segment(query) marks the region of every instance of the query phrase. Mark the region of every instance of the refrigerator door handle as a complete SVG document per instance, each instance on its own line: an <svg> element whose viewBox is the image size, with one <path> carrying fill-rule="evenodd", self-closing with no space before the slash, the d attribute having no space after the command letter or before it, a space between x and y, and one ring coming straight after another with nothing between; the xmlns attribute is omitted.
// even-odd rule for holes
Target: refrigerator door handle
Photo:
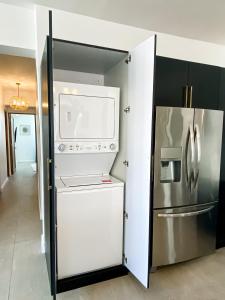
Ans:
<svg viewBox="0 0 225 300"><path fill-rule="evenodd" d="M193 94L193 86L188 87L190 88L190 92L189 97L190 101L189 99L189 108L192 108L192 104Z"/></svg>
<svg viewBox="0 0 225 300"><path fill-rule="evenodd" d="M208 208L202 209L197 211L184 213L158 213L157 217L168 218L186 217L190 217L206 213L212 210L215 206L216 205L213 205Z"/></svg>
<svg viewBox="0 0 225 300"><path fill-rule="evenodd" d="M196 141L197 147L197 163L196 161L197 167L195 164L194 177L194 187L196 187L198 181L199 173L199 166L201 159L201 138L200 134L199 125L197 124L195 124L194 135Z"/></svg>
<svg viewBox="0 0 225 300"><path fill-rule="evenodd" d="M188 106L188 91L189 87L186 85L184 88L184 92L185 104L186 109Z"/></svg>
<svg viewBox="0 0 225 300"><path fill-rule="evenodd" d="M194 133L192 125L190 125L190 133L191 147L191 162L193 166L194 160Z"/></svg>
<svg viewBox="0 0 225 300"><path fill-rule="evenodd" d="M192 124L190 124L188 130L186 143L185 158L186 178L189 189L191 190L191 183L193 175L193 171L194 157L194 135L193 128ZM191 162L188 161L189 144L190 142L190 148ZM188 171L188 165L190 165L190 171Z"/></svg>

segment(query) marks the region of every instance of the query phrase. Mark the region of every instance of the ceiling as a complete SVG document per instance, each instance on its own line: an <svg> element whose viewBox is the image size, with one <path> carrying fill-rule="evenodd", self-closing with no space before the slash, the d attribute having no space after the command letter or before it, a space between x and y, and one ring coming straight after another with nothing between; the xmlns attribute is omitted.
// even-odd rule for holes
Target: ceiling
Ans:
<svg viewBox="0 0 225 300"><path fill-rule="evenodd" d="M0 83L1 87L9 89L12 88L12 89L16 89L16 82L20 82L21 84L21 92L24 88L24 90L29 90L36 91L36 80L35 61L34 59L15 56L6 55L0 54Z"/></svg>
<svg viewBox="0 0 225 300"><path fill-rule="evenodd" d="M2 0L0 1L10 4L20 5L32 8L33 4L37 4L64 10L89 16L120 23L130 25L155 31L167 33L190 38L216 43L225 45L225 1L223 0L147 0L63 0Z"/></svg>

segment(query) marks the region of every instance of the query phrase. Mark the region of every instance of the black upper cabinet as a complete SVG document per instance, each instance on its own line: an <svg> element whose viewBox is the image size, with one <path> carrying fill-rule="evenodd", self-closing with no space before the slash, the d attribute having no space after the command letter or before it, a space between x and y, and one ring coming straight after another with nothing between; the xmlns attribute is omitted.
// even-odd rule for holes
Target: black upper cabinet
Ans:
<svg viewBox="0 0 225 300"><path fill-rule="evenodd" d="M219 109L225 111L225 69L223 68L221 68L220 84L220 94Z"/></svg>
<svg viewBox="0 0 225 300"><path fill-rule="evenodd" d="M214 109L218 109L220 92L220 82L221 68L214 66L207 65L196 63L189 63L188 85L192 87L192 107L197 108Z"/></svg>
<svg viewBox="0 0 225 300"><path fill-rule="evenodd" d="M157 56L156 61L155 85L155 104L160 106L168 106L179 107L184 106L185 98L185 88L187 84L188 76L188 62L180 60L173 59Z"/></svg>
<svg viewBox="0 0 225 300"><path fill-rule="evenodd" d="M160 106L187 107L211 109L218 109L220 96L220 86L221 68L213 66L198 63L194 63L180 60L157 56L156 61L155 104Z"/></svg>

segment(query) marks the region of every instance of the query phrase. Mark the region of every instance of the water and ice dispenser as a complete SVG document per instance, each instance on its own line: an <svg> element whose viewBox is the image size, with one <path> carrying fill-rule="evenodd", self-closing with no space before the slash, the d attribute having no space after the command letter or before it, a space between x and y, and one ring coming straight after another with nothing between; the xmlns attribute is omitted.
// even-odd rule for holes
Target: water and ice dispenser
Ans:
<svg viewBox="0 0 225 300"><path fill-rule="evenodd" d="M161 148L160 170L160 182L162 183L166 183L179 182L181 179L181 167L182 147L172 148L167 147L169 148Z"/></svg>

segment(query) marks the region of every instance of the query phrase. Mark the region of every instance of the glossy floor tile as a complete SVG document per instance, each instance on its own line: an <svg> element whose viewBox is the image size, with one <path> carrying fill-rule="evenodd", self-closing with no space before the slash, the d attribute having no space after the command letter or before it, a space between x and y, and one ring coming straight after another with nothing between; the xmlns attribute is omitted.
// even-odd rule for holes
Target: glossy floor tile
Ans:
<svg viewBox="0 0 225 300"><path fill-rule="evenodd" d="M31 240L29 241L21 242L17 242L15 245L13 264L13 268L9 298L15 300L38 300L42 299L44 300L51 299L49 292L49 287L46 266L44 258L40 251L40 241L36 240Z"/></svg>
<svg viewBox="0 0 225 300"><path fill-rule="evenodd" d="M29 164L21 164L19 167L15 176L11 177L0 196L0 300L51 300L45 258L41 251L41 229L38 210L37 187L36 176L32 168ZM133 276L129 275L82 288L57 295L57 300L174 300L220 300L225 299L225 249L220 249L213 254L202 258L168 267L162 268L150 275L150 288L147 290L143 288Z"/></svg>
<svg viewBox="0 0 225 300"><path fill-rule="evenodd" d="M14 176L10 177L4 189L0 194L0 300L19 299L50 299L47 274L44 257L40 250L41 226L39 216L37 192L37 181L36 174L30 164L19 164L16 172ZM42 281L44 286L39 286Z"/></svg>
<svg viewBox="0 0 225 300"><path fill-rule="evenodd" d="M8 295L10 286L10 282L12 269L13 256L14 250L14 245L15 244L12 243L8 244L0 246L0 300L3 300L8 299Z"/></svg>

